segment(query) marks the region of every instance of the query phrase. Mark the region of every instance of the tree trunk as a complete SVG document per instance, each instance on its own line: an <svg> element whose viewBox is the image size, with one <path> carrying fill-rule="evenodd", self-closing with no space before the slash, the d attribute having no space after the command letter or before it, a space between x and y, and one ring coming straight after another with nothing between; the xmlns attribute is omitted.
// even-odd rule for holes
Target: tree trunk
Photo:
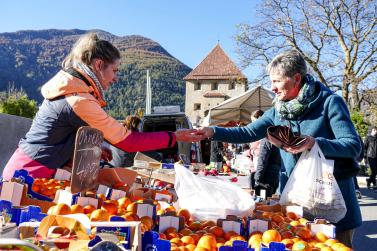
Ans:
<svg viewBox="0 0 377 251"><path fill-rule="evenodd" d="M343 79L342 88L342 96L347 105L349 106L349 92L348 87L349 83L347 78L345 78Z"/></svg>

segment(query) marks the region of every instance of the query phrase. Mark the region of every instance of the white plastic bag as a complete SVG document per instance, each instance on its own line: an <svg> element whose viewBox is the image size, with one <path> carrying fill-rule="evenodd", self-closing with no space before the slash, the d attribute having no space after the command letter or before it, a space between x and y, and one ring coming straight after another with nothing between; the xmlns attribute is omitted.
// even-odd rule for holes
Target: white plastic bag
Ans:
<svg viewBox="0 0 377 251"><path fill-rule="evenodd" d="M280 201L281 205L287 205L296 204L304 207L304 212L308 214L309 217L319 217L327 219L331 222L336 223L344 217L347 211L344 200L338 185L333 175L334 161L326 159L317 143L316 143L310 151L306 151L302 153L282 193Z"/></svg>
<svg viewBox="0 0 377 251"><path fill-rule="evenodd" d="M245 191L241 188L229 182L224 181L220 179L205 179L207 178L197 176L183 166L175 163L175 189L178 196L179 207L188 209L194 218L198 220L215 220L226 217L228 215L247 216L253 211L255 204L253 199L250 194Z"/></svg>

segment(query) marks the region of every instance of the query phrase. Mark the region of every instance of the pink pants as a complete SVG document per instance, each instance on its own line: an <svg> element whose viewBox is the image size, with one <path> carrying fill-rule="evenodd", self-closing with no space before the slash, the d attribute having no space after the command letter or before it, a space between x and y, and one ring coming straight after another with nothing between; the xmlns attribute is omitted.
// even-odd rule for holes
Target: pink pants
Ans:
<svg viewBox="0 0 377 251"><path fill-rule="evenodd" d="M5 180L10 180L13 176L15 171L23 169L29 172L29 175L35 178L52 178L56 170L54 169L50 169L34 160L33 160L28 156L25 154L21 148L17 148L13 155L12 156L9 160L4 169L2 175Z"/></svg>

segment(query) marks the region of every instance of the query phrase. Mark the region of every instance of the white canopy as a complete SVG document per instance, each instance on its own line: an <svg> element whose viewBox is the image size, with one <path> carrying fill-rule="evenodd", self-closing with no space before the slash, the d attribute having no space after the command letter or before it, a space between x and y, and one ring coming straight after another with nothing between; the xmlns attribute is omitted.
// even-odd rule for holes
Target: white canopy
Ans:
<svg viewBox="0 0 377 251"><path fill-rule="evenodd" d="M274 93L266 89L261 86L257 86L236 97L231 98L216 106L212 108L202 122L202 126L206 126L215 125L226 123L230 121L240 121L246 124L251 123L250 117L252 112L258 109L265 111L271 107L274 96Z"/></svg>

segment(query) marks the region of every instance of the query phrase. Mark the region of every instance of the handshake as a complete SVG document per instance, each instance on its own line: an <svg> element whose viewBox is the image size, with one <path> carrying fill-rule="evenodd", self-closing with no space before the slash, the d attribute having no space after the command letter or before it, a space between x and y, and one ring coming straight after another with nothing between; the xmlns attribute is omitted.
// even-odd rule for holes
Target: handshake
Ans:
<svg viewBox="0 0 377 251"><path fill-rule="evenodd" d="M203 127L205 128L193 129L181 129L176 131L175 133L176 139L177 141L190 142L198 142L205 139L213 137L214 133L213 129L210 127Z"/></svg>

